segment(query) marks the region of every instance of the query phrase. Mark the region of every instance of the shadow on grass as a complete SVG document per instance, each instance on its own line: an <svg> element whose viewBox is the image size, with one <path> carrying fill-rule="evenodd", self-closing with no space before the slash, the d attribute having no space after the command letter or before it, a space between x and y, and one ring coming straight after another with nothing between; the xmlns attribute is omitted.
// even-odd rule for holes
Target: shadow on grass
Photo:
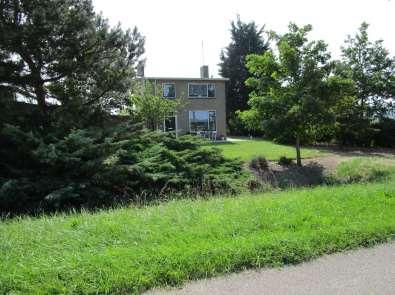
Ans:
<svg viewBox="0 0 395 295"><path fill-rule="evenodd" d="M209 141L211 142L206 142L202 145L207 146L225 145L233 145L237 143L238 142L226 141Z"/></svg>
<svg viewBox="0 0 395 295"><path fill-rule="evenodd" d="M275 185L281 188L293 187L308 186L314 186L322 184L326 182L326 177L324 173L324 167L317 163L310 163L301 167L294 164L290 165L279 170L274 170L273 173L276 181Z"/></svg>
<svg viewBox="0 0 395 295"><path fill-rule="evenodd" d="M311 162L301 167L294 164L287 166L282 166L272 163L265 169L254 169L250 167L250 169L255 176L257 182L253 183L253 190L276 188L284 189L296 187L310 187L322 185L333 185L359 183L369 183L381 181L389 179L394 174L393 170L387 167L383 167L378 164L372 168L363 166L359 167L349 167L345 172L339 173L339 171L328 172L322 164L315 162Z"/></svg>
<svg viewBox="0 0 395 295"><path fill-rule="evenodd" d="M341 156L360 157L380 157L378 158L395 157L395 149L391 148L374 148L352 147L329 146L315 146L311 148L313 148L325 152Z"/></svg>
<svg viewBox="0 0 395 295"><path fill-rule="evenodd" d="M250 171L254 174L256 180L252 180L249 186L251 191L270 190L273 188L285 189L295 187L306 187L317 186L328 182L327 177L324 172L324 167L318 163L313 162L301 167L294 164L283 166L272 163L263 169L251 167L249 167Z"/></svg>

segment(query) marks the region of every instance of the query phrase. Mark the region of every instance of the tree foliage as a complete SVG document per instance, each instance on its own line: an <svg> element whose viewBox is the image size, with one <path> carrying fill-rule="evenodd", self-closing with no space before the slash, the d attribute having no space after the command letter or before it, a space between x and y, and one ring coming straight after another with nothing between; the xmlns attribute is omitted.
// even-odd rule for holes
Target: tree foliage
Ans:
<svg viewBox="0 0 395 295"><path fill-rule="evenodd" d="M185 101L182 97L176 98L164 98L162 94L162 88L149 81L141 81L141 80L134 83L133 91L130 97L130 107L126 110L128 114L131 114L135 116L140 120L145 123L145 127L153 131L158 129L166 116L174 115L185 105Z"/></svg>
<svg viewBox="0 0 395 295"><path fill-rule="evenodd" d="M63 110L67 113L84 113L86 117L98 110L109 110L117 107L127 98L131 80L134 74L134 68L144 50L144 39L136 28L131 31L124 32L119 25L113 28L109 26L108 21L100 15L95 14L90 0L1 0L0 5L0 86L9 88L18 94L37 103L45 121L49 120L50 110L49 105L56 104L62 106L56 110Z"/></svg>
<svg viewBox="0 0 395 295"><path fill-rule="evenodd" d="M228 123L231 133L238 133L243 132L242 126L238 122L235 113L238 110L244 110L248 107L247 105L249 90L244 82L249 76L245 63L247 55L253 53L261 54L268 49L268 42L263 39L262 35L264 31L264 28L258 28L254 22L245 23L240 20L239 16L236 21L231 21L231 43L220 53L220 74L224 77L229 78L226 88L226 107Z"/></svg>
<svg viewBox="0 0 395 295"><path fill-rule="evenodd" d="M218 150L209 149L190 137L175 138L171 135L148 131L141 127L141 115L149 111L159 119L174 107L175 102L169 103L160 96L149 94L148 90L139 97L131 97L137 111L127 117L114 116L115 111L129 105L135 69L144 51L144 39L136 29L124 32L119 25L112 28L102 16L94 13L91 0L0 0L0 105L2 112L0 119L0 213L30 213L86 207L92 208L116 205L135 201L160 199L169 196L186 194L190 195L232 192L235 188L235 180L242 175L240 162L224 159ZM154 100L153 110L145 107ZM154 108L160 102L159 110Z"/></svg>
<svg viewBox="0 0 395 295"><path fill-rule="evenodd" d="M19 127L6 124L0 133L0 213L35 213L39 211L51 211L75 208L94 208L134 202L142 202L161 199L168 197L183 196L207 195L224 192L231 193L239 189L236 184L238 179L242 179L243 175L241 164L237 161L225 159L217 149L203 148L200 142L190 136L176 137L164 133L143 131L138 125L128 122L104 128L74 129L67 134L59 136L54 133L43 135L35 131L24 131Z"/></svg>
<svg viewBox="0 0 395 295"><path fill-rule="evenodd" d="M344 74L351 78L356 83L358 103L360 107L360 116L363 117L377 118L386 115L389 109L393 107L395 102L395 58L390 56L388 50L383 47L383 40L379 40L371 42L368 36L368 23L362 23L357 34L353 37L349 36L345 42L345 46L342 48L343 56L342 62Z"/></svg>
<svg viewBox="0 0 395 295"><path fill-rule="evenodd" d="M390 56L388 50L384 48L383 41L379 40L373 42L369 40L367 23L362 23L357 33L353 36L348 37L342 49L342 59L337 64L337 74L354 81L356 89L355 101L346 108L346 113L339 113L337 120L339 126L337 136L340 142L344 144L371 145L374 137L376 137L375 133L379 132L377 121L382 121L394 110L395 104L395 57Z"/></svg>
<svg viewBox="0 0 395 295"><path fill-rule="evenodd" d="M272 49L260 55L254 54L247 56L247 67L251 75L245 83L253 89L249 102L251 109L241 114L241 118L257 118L256 124L261 125L266 135L270 137L280 139L284 137L292 138L296 146L298 165L301 165L300 148L300 141L312 141L328 126L334 123L333 108L336 104L337 98L344 96L345 85L352 89L352 82L332 75L333 65L330 61L330 55L327 50L327 45L322 41L309 41L307 35L313 29L310 25L299 27L291 22L289 26L289 32L281 36L277 35L276 51Z"/></svg>

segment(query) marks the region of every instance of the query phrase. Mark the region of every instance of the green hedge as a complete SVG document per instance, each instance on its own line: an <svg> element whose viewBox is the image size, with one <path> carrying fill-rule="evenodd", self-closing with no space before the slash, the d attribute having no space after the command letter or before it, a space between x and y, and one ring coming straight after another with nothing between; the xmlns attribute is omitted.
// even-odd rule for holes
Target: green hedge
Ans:
<svg viewBox="0 0 395 295"><path fill-rule="evenodd" d="M184 193L191 195L204 195L225 192L236 192L238 180L244 177L240 162L223 158L217 149L201 147L199 140L189 136L184 136L177 139L172 135L142 130L135 125L126 123L122 123L106 128L76 129L63 133L51 132L45 134L23 130L16 126L5 124L0 134L0 213L30 213L40 211L50 211L81 207L92 208L136 201L143 202Z"/></svg>

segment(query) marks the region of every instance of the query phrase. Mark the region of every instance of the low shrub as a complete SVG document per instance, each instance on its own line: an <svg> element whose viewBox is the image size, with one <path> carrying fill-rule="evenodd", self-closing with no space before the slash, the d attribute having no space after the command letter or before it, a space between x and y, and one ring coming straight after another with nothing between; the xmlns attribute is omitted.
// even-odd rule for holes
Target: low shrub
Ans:
<svg viewBox="0 0 395 295"><path fill-rule="evenodd" d="M265 157L261 156L256 156L258 157L255 157L250 161L249 166L252 169L259 171L265 171L269 169L269 164Z"/></svg>
<svg viewBox="0 0 395 295"><path fill-rule="evenodd" d="M104 128L74 129L64 134L55 132L44 134L23 131L19 126L7 125L0 131L0 213L31 213L39 211L53 211L74 208L92 208L109 206L131 202L145 202L167 197L171 195L206 195L238 192L243 174L241 164L238 160L225 159L216 148L201 147L200 141L191 136L183 136L177 139L172 135L158 132L150 132L128 123L121 123L114 126Z"/></svg>
<svg viewBox="0 0 395 295"><path fill-rule="evenodd" d="M249 164L249 168L253 171L256 179L247 181L247 186L250 191L255 191L255 192L259 191L261 192L271 190L276 181L273 171L271 170L268 162L265 157L259 156L252 159Z"/></svg>
<svg viewBox="0 0 395 295"><path fill-rule="evenodd" d="M282 166L288 166L292 164L293 160L290 158L285 157L287 156L281 156L278 161L278 164Z"/></svg>

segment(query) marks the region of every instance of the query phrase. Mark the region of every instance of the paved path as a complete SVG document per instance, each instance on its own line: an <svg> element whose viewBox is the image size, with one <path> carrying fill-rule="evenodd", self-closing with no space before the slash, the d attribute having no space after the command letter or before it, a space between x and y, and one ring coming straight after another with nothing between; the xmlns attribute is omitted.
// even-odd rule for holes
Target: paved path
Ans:
<svg viewBox="0 0 395 295"><path fill-rule="evenodd" d="M272 295L281 294L328 294L332 295L339 294L378 294L382 295L389 294L395 294L395 242L368 249L364 249L326 256L307 263L275 269L265 269L257 271L247 271L222 277L192 282L180 289L154 290L148 294L210 294L214 295L225 294L238 294L258 295L268 294Z"/></svg>
<svg viewBox="0 0 395 295"><path fill-rule="evenodd" d="M249 138L237 137L227 137L227 139L225 140L232 142L247 141L248 139Z"/></svg>

